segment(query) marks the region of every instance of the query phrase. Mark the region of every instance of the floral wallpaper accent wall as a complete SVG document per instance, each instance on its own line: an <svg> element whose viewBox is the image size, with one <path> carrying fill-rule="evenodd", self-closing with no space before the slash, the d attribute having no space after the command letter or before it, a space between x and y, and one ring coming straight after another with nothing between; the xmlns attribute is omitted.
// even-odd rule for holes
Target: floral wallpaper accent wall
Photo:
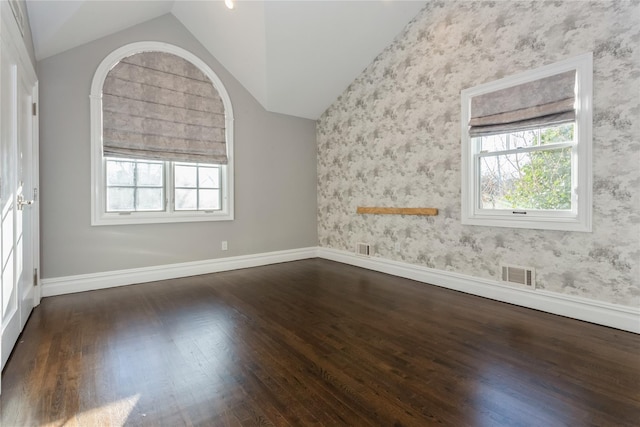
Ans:
<svg viewBox="0 0 640 427"><path fill-rule="evenodd" d="M353 252L357 241L371 243L374 256L498 281L501 263L536 267L536 285L539 289L636 307L640 304L640 2L635 1L431 1L392 43L363 72L322 116L317 125L318 155L318 213L320 246ZM593 233L586 233L466 226L461 225L461 189L460 90L591 51L594 55L593 173L594 177ZM356 206L436 207L441 213L435 217L380 215L356 215Z"/></svg>

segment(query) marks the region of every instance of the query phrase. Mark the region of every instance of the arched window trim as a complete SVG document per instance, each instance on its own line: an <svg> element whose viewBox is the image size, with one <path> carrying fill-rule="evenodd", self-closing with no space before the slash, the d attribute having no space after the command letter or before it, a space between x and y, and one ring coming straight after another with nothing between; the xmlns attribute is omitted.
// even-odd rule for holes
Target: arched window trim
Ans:
<svg viewBox="0 0 640 427"><path fill-rule="evenodd" d="M234 158L233 154L234 142L233 110L230 98L221 80L205 62L187 50L167 43L150 41L143 41L129 44L116 49L103 60L98 67L93 77L90 94L91 138L91 226L104 225L209 221L234 220ZM222 99L225 111L225 129L228 163L221 166L222 170L223 204L222 210L211 213L207 213L199 211L191 212L136 212L129 214L107 213L105 207L105 199L104 165L102 145L103 138L102 105L102 91L106 77L110 70L124 58L138 53L155 51L173 54L190 62L202 71L210 80Z"/></svg>

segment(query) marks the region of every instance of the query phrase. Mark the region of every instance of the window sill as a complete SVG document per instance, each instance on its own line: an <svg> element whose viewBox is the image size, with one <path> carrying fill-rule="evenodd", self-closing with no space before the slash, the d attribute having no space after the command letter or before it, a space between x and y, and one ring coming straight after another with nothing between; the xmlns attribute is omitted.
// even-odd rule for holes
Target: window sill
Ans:
<svg viewBox="0 0 640 427"><path fill-rule="evenodd" d="M499 227L548 230L583 232L592 232L591 220L585 218L578 218L574 217L568 218L554 218L534 217L526 218L503 215L491 215L490 217L486 215L477 215L473 216L463 216L461 222L464 225Z"/></svg>
<svg viewBox="0 0 640 427"><path fill-rule="evenodd" d="M160 213L140 212L133 212L125 214L104 214L92 217L91 226L125 225L144 224L173 223L195 222L218 221L230 221L234 219L233 213L225 212L214 212L210 213L196 212L184 212L168 214L164 212Z"/></svg>

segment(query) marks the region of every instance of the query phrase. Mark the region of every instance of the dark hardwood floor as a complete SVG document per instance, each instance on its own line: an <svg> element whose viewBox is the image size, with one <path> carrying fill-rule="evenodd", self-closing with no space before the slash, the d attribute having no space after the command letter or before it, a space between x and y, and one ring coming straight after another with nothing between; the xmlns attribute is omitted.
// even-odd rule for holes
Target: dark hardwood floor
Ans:
<svg viewBox="0 0 640 427"><path fill-rule="evenodd" d="M314 259L277 265L48 298L34 312L2 376L2 426L197 425L222 426L248 425L401 426L638 426L640 422L640 335L629 333L526 309L320 259Z"/></svg>

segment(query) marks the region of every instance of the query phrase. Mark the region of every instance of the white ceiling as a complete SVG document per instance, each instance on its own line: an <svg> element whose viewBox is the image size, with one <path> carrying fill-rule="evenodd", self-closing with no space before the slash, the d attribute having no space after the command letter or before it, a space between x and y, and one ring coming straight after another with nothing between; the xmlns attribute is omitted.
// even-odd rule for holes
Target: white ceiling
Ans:
<svg viewBox="0 0 640 427"><path fill-rule="evenodd" d="M291 1L269 0L237 0L233 10L226 9L223 0L184 0L166 1L144 0L112 1L98 0L27 0L27 8L33 36L36 59L40 60L167 13L172 13L240 82L267 110L316 120L360 73L394 38L425 4L427 0L299 0Z"/></svg>

